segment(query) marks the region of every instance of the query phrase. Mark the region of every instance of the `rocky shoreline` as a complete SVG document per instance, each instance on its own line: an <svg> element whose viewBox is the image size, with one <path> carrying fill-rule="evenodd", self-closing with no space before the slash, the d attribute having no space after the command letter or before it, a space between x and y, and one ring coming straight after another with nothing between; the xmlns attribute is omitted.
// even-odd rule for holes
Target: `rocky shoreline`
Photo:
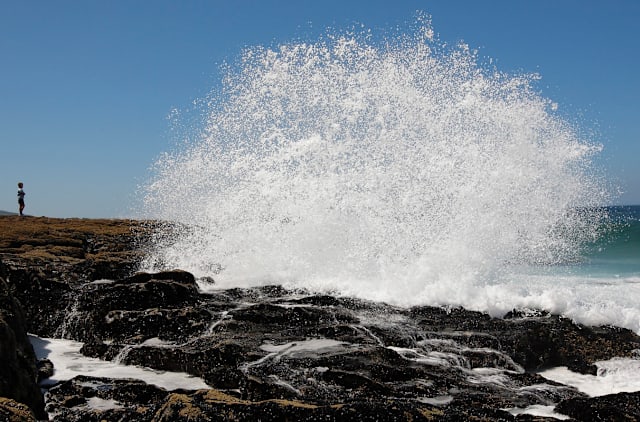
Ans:
<svg viewBox="0 0 640 422"><path fill-rule="evenodd" d="M542 406L577 420L640 420L640 393L620 393L595 398L541 377L539 370L562 365L582 374L596 374L596 362L617 357L635 357L640 349L640 337L628 330L614 327L586 327L547 312L515 310L499 319L460 308L413 307L408 308L273 286L201 293L192 274L178 270L152 274L135 272L152 225L141 221L0 217L0 420L113 421L304 420L497 420L557 420L549 416L534 416L514 410ZM36 382L52 374L51 362L37 361L26 332L42 337L71 339L83 342L83 355L166 371L186 372L204 380L210 389L169 391L140 381L80 376L51 386L43 397Z"/></svg>

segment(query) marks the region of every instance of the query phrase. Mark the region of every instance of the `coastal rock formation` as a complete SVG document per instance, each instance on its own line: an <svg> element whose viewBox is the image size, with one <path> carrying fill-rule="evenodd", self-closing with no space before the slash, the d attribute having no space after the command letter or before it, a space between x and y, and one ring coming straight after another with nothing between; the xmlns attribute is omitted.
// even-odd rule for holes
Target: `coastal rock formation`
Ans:
<svg viewBox="0 0 640 422"><path fill-rule="evenodd" d="M137 267L141 254L140 248L147 232L153 227L152 223L141 221L102 219L58 219L43 217L31 217L1 216L0 221L0 257L6 266L27 271L44 279L71 284L88 280L121 278L129 274Z"/></svg>
<svg viewBox="0 0 640 422"><path fill-rule="evenodd" d="M101 279L119 279L130 275L137 267L146 236L153 224L140 221L96 219L58 219L42 217L1 216L0 221L0 266L16 297L24 306L28 332L42 336L51 335L60 329L73 298L72 288L80 284Z"/></svg>
<svg viewBox="0 0 640 422"><path fill-rule="evenodd" d="M574 398L563 401L557 406L557 410L562 413L568 415L577 420L584 421L611 420L609 421L638 421L640 413L640 391L633 393L622 393L593 398Z"/></svg>
<svg viewBox="0 0 640 422"><path fill-rule="evenodd" d="M44 403L42 395L36 382L38 373L34 351L28 339L25 327L26 323L21 306L11 293L4 279L0 278L0 399L0 415L4 415L7 419L2 420L19 420L20 415L24 416L32 412L39 417L44 417ZM23 403L32 410L26 409L14 402Z"/></svg>
<svg viewBox="0 0 640 422"><path fill-rule="evenodd" d="M591 373L596 361L618 356L631 356L640 345L640 339L629 331L609 327L593 328L577 325L566 319L544 313L511 313L508 318L498 319L459 308L447 309L424 307L407 309L349 298L339 298L300 291L288 291L278 285L258 288L226 290L200 297L199 308L209 311L211 318L185 318L159 330L156 321L158 309L139 310L136 314L124 313L133 321L123 324L132 327L157 327L144 332L138 328L124 336L87 339L83 351L86 355L164 370L187 372L200 377L226 399L213 405L203 392L191 393L172 406L207 415L229 406L245 418L261 414L266 402L275 418L297 418L306 405L308 414L336 421L347 416L346 409L364 420L399 420L426 414L445 420L482 415L489 420L509 420L515 417L503 409L515 409L587 397L572 388L555 384L529 370L553 366L568 366L579 372ZM116 285L103 284L100 296L118 295ZM113 320L106 318L95 332L108 333ZM168 278L171 273L136 276L145 279ZM139 290L133 282L130 296ZM101 320L87 315L83 320ZM289 405L277 406L278 401L285 401ZM379 419L382 409L387 419ZM165 402L156 405L166 410ZM166 314L176 311L164 308Z"/></svg>
<svg viewBox="0 0 640 422"><path fill-rule="evenodd" d="M7 422L27 422L36 421L33 411L26 405L5 397L0 397L0 420Z"/></svg>
<svg viewBox="0 0 640 422"><path fill-rule="evenodd" d="M47 362L36 362L35 355L26 332L53 337L65 320L72 292L72 287L92 279L108 277L122 277L131 273L140 258L138 244L144 241L145 223L117 220L56 219L10 216L0 216L0 420L25 420L25 410L22 404L26 404L35 417L45 418L43 397L36 382L51 373L51 368L47 369Z"/></svg>
<svg viewBox="0 0 640 422"><path fill-rule="evenodd" d="M46 410L54 421L116 421L271 420L545 420L521 413L523 409L542 406L579 420L595 420L604 413L640 419L637 393L591 398L573 388L544 379L537 370L561 365L584 374L595 374L595 362L616 357L633 357L640 346L640 337L630 331L613 327L586 327L559 316L533 310L516 310L500 318L459 308L418 307L403 308L381 303L272 286L199 292L198 283L211 283L179 270L151 274L133 272L146 225L139 222L117 221L76 221L49 219L35 222L49 236L32 255L37 240L12 240L8 234L0 235L0 269L7 282L2 286L4 315L20 315L20 301L27 319L14 318L11 327L22 326L19 343L2 342L2 352L21 357L33 386L38 373L32 350L25 346L25 329L42 337L66 338L84 342L83 355L166 371L186 372L203 379L211 389L170 391L138 381L80 376L51 387L46 396ZM68 239L76 239L77 244L109 245L80 253L74 245L74 256L58 255L60 245L73 243ZM38 410L40 404L6 394L6 388L0 394ZM12 366L0 360L0 383ZM109 259L92 256L104 252ZM6 220L0 219L0 234ZM48 366L41 365L44 378Z"/></svg>

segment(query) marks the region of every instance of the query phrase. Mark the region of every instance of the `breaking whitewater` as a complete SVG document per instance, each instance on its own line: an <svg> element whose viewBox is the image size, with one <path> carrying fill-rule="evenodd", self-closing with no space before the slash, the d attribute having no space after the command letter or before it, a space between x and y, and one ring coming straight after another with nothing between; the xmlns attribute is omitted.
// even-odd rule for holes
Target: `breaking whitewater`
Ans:
<svg viewBox="0 0 640 422"><path fill-rule="evenodd" d="M410 35L402 34L375 41L370 31L328 35L316 41L246 49L236 64L227 66L223 85L205 100L203 125L183 138L175 151L164 154L153 166L153 176L144 188L144 216L182 225L170 236L158 235L143 268L153 271L175 267L215 279L215 284L200 283L201 290L274 284L401 305L452 305L500 316L515 308L544 309L589 325L613 324L640 332L640 266L638 262L637 209L605 208L613 190L594 162L602 147L559 114L557 104L536 92L537 75L507 74L485 64L465 44L450 48L438 40L427 22ZM623 263L606 250L610 241L622 247Z"/></svg>

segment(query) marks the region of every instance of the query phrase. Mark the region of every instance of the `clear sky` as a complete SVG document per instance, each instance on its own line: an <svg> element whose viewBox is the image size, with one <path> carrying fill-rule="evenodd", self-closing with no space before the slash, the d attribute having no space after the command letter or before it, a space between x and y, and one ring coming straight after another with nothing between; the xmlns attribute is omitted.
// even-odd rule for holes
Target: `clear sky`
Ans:
<svg viewBox="0 0 640 422"><path fill-rule="evenodd" d="M222 62L235 60L244 47L259 45L271 46L299 39L314 40L330 27L344 29L360 23L373 30L412 26L417 9L431 15L433 28L443 42L456 43L462 40L484 57L491 57L500 71L538 73L543 77L537 87L543 95L559 103L560 110L591 133L605 146L601 162L625 193L615 202L640 205L640 1L634 0L356 0L230 0L226 1L160 0L149 1L111 0L43 1L0 0L0 210L16 211L16 182L24 181L28 214L58 217L121 217L130 215L136 200L136 187L147 179L152 162L175 143L168 118L172 109L185 110L220 83Z"/></svg>

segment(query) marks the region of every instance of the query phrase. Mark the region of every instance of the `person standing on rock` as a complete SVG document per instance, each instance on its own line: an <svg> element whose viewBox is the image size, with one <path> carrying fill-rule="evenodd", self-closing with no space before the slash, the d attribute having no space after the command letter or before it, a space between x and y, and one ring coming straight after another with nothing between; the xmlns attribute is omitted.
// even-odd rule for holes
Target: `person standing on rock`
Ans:
<svg viewBox="0 0 640 422"><path fill-rule="evenodd" d="M19 181L18 186L18 192L17 192L19 208L19 212L20 216L23 216L23 211L25 206L24 199L25 193L23 189L23 183Z"/></svg>

